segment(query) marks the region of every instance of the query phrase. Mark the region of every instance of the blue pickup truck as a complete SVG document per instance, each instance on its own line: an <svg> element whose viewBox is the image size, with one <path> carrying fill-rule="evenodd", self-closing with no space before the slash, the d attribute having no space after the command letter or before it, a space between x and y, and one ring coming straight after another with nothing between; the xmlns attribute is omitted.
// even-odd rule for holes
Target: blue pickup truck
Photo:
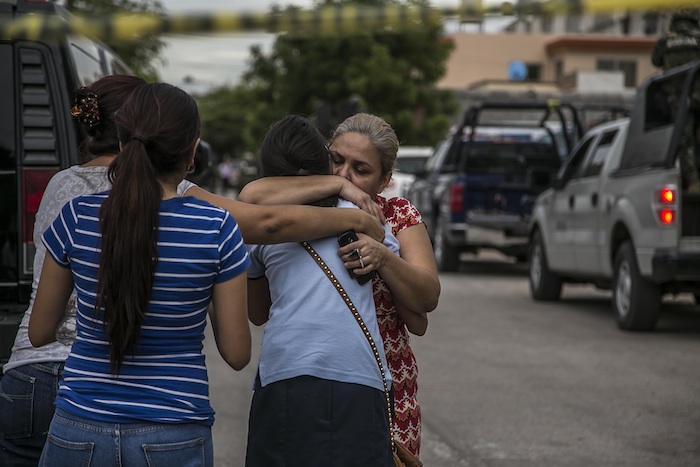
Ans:
<svg viewBox="0 0 700 467"><path fill-rule="evenodd" d="M407 192L407 196L417 207L425 219L433 245L439 271L457 271L462 252L476 253L482 249L493 249L524 262L528 254L528 224L534 199L549 186L560 167L563 156L568 153L582 133L576 110L571 106L554 102L538 103L485 103L468 108L462 124L454 128L446 139L439 143Z"/></svg>

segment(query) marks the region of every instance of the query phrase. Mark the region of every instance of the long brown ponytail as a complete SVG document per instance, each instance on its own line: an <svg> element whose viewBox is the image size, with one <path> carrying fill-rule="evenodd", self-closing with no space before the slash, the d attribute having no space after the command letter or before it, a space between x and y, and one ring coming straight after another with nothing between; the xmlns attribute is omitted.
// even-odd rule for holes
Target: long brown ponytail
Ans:
<svg viewBox="0 0 700 467"><path fill-rule="evenodd" d="M157 263L157 245L160 205L163 193L157 178L174 173L184 173L187 162L193 153L200 128L199 115L195 101L185 92L168 84L158 83L139 86L114 116L122 151L109 168L108 174L113 189L99 210L102 238L96 309L104 308L104 319L110 344L110 360L113 373L117 373L128 353L133 352L152 291Z"/></svg>

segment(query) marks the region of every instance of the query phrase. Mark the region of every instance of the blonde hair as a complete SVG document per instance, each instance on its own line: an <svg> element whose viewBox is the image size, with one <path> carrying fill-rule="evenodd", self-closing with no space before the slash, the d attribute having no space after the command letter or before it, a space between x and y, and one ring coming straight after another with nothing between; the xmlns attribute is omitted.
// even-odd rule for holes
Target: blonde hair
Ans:
<svg viewBox="0 0 700 467"><path fill-rule="evenodd" d="M358 113L347 118L337 126L331 138L331 144L339 137L348 133L357 133L366 135L379 154L382 173L382 176L393 170L399 146L398 138L394 130L386 121L379 117L371 114L362 113Z"/></svg>

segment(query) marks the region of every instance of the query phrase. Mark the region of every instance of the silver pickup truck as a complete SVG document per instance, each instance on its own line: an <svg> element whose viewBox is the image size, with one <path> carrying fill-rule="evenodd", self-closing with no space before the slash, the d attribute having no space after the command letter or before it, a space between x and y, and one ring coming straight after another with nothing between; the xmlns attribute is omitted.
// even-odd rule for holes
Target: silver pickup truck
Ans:
<svg viewBox="0 0 700 467"><path fill-rule="evenodd" d="M676 155L686 118L695 118L689 97L694 78L700 70L699 62L654 76L640 87L631 117L604 124L589 131L573 150L558 173L553 187L540 195L535 203L530 224L530 265L529 284L532 298L536 300L559 300L563 283L590 283L602 289L613 289L612 308L619 327L625 330L653 330L658 320L662 295L691 292L700 301L700 195L685 192ZM683 83L683 103L676 120L671 113L666 93L673 87L666 85L673 80Z"/></svg>

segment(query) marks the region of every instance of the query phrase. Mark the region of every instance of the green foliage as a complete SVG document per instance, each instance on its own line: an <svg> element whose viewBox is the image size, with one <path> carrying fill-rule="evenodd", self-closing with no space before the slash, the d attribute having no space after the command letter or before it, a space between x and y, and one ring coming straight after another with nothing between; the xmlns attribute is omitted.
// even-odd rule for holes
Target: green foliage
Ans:
<svg viewBox="0 0 700 467"><path fill-rule="evenodd" d="M280 34L268 55L253 47L247 69L237 87L226 91L234 102L219 97L211 101L238 116L232 118L246 134L240 138L232 134L231 127L220 136L232 140L228 147L255 151L270 123L288 113L295 113L314 117L323 129L330 130L349 114L348 109L353 99L361 101L360 110L379 115L394 127L403 145L433 145L445 135L457 105L451 92L436 90L434 85L444 74L447 59L454 46L451 40L443 36L440 26L427 26L421 29L391 33L359 31L355 34L341 36ZM365 0L357 3L373 6L400 2L388 0ZM348 1L326 0L317 2L317 6L329 4L338 5ZM205 137L214 146L211 124ZM209 109L202 104L202 113L207 121ZM424 0L413 0L411 4L424 5ZM324 114L317 109L330 111Z"/></svg>
<svg viewBox="0 0 700 467"><path fill-rule="evenodd" d="M154 63L162 62L160 55L165 43L155 34L142 36L138 41L107 41L107 45L111 48L130 66L134 73L149 81L158 81L159 77ZM103 18L119 12L146 13L164 15L165 10L160 0L66 0L66 9L77 15Z"/></svg>

